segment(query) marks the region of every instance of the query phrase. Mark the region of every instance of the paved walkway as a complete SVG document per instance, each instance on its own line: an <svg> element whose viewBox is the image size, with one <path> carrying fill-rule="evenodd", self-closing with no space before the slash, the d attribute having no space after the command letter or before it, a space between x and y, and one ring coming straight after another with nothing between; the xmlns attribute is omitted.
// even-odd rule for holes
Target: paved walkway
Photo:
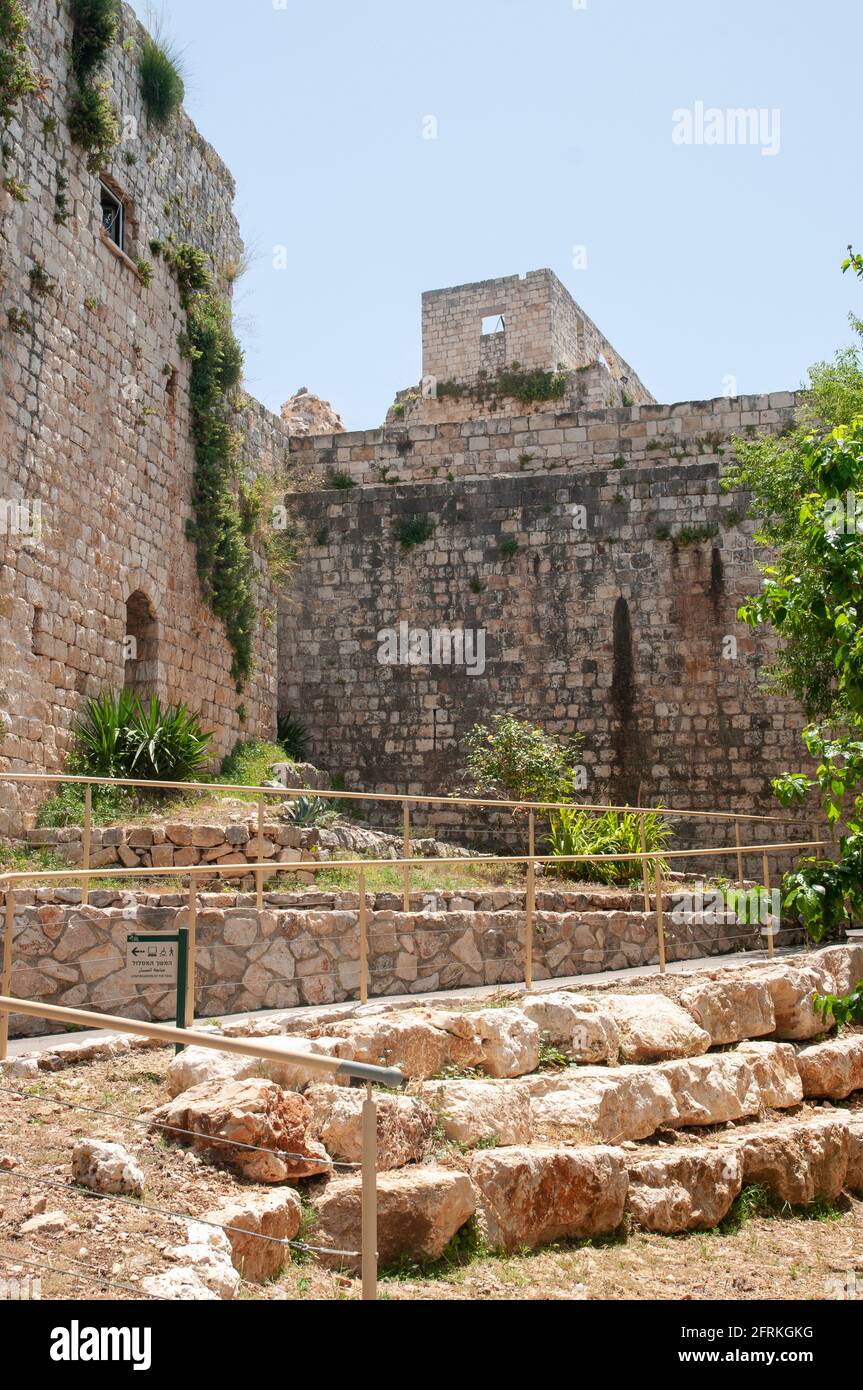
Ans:
<svg viewBox="0 0 863 1390"><path fill-rule="evenodd" d="M375 996L368 1002L421 1005L442 1004L488 997L504 989L513 993L524 992L524 985L517 982L503 986L481 986L425 993ZM574 988L639 979L659 978L658 968L639 967L534 981L534 992ZM768 961L767 950L760 950L669 962L666 974L687 975L706 969L736 968ZM100 1029L9 1040L9 1057L52 1050L61 1042L96 1040L107 1035ZM290 1011L283 1009L265 1010L235 1015L219 1015L219 1021L225 1023L247 1018L260 1019L289 1012L299 1020L311 1012L318 1020L329 1007L335 1012L356 1001L344 1001L328 1006L300 1006ZM799 954L801 947L788 947L775 950L775 957Z"/></svg>

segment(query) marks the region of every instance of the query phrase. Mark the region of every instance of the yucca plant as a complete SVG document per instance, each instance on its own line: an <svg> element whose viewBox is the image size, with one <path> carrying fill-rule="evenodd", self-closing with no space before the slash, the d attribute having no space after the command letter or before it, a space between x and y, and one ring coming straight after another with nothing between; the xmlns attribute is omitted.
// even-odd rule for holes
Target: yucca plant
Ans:
<svg viewBox="0 0 863 1390"><path fill-rule="evenodd" d="M206 766L212 733L201 729L199 718L184 705L166 706L154 695L146 705L132 691L108 692L87 701L84 712L73 725L74 746L72 762L76 771L93 776L174 781L190 780Z"/></svg>
<svg viewBox="0 0 863 1390"><path fill-rule="evenodd" d="M658 808L640 816L633 811L620 812L610 809L599 815L595 812L565 807L552 816L547 844L554 856L635 854L642 851L640 823L644 821L645 843L648 852L662 852L671 840L672 830ZM580 880L611 884L629 882L642 877L642 867L639 861L609 859L607 863L568 863L559 865L558 872L562 875ZM668 863L662 859L660 867L662 873L668 872Z"/></svg>
<svg viewBox="0 0 863 1390"><path fill-rule="evenodd" d="M297 762L307 761L311 750L311 741L306 727L298 720L289 715L284 715L278 717L277 728L277 737L287 756Z"/></svg>
<svg viewBox="0 0 863 1390"><path fill-rule="evenodd" d="M154 695L146 705L138 703L129 729L127 744L130 757L130 776L175 781L190 780L206 766L212 733L202 731L198 717L185 704L164 708Z"/></svg>
<svg viewBox="0 0 863 1390"><path fill-rule="evenodd" d="M122 777L127 775L128 765L127 735L133 717L136 701L132 692L124 690L119 692L107 691L87 701L83 715L78 717L72 727L74 742L72 764L75 771L85 775L105 777Z"/></svg>

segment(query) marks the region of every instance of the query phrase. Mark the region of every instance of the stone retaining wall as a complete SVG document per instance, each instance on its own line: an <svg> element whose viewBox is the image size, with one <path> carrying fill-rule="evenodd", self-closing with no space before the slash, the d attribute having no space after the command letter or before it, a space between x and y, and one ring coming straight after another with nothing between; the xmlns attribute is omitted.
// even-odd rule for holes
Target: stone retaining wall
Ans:
<svg viewBox="0 0 863 1390"><path fill-rule="evenodd" d="M333 906L285 908L274 904L291 896L272 894L261 913L250 905L224 906L229 895L203 894L197 915L197 1016L337 1002L356 997L360 986L357 895L319 895ZM94 893L89 905L68 901L68 889L16 894L11 994L70 1007L88 1008L144 1019L166 1019L175 1016L174 993L157 986L141 990L125 980L126 937L132 932L171 932L187 924L187 907L181 895L163 895L140 902L130 893ZM397 896L377 894L368 921L370 994L387 995L520 982L524 977L524 911L518 894L504 893L420 895L411 904L424 910L404 914ZM592 894L541 895L534 931L534 976L541 979L651 964L657 960L655 914L629 910L596 910ZM666 919L666 951L671 961L760 946L757 926L716 927L699 921L678 925ZM28 1035L53 1031L56 1024L12 1016L11 1034ZM580 899L582 907L560 911Z"/></svg>

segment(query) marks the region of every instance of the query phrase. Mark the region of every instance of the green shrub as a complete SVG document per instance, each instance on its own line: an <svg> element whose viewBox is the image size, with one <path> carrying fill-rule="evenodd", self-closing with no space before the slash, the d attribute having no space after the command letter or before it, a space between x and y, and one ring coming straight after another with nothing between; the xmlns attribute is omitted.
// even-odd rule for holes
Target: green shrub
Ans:
<svg viewBox="0 0 863 1390"><path fill-rule="evenodd" d="M521 721L509 715L497 715L491 728L477 723L468 733L466 771L474 786L481 791L491 791L504 799L519 801L559 802L568 800L575 788L576 762L582 740L580 735L574 736L567 745L528 721Z"/></svg>
<svg viewBox="0 0 863 1390"><path fill-rule="evenodd" d="M170 45L163 41L148 37L144 43L139 62L143 101L149 116L158 125L166 125L181 106L185 92L185 85L180 69L179 55Z"/></svg>
<svg viewBox="0 0 863 1390"><path fill-rule="evenodd" d="M813 996L814 1006L827 1027L831 1015L839 1029L850 1023L863 1025L863 979L857 981L853 989L849 994L842 996L831 994L821 995L817 993Z"/></svg>
<svg viewBox="0 0 863 1390"><path fill-rule="evenodd" d="M278 717L277 726L277 734L278 740L288 758L296 762L304 762L308 760L311 749L311 741L306 727L298 720L288 715Z"/></svg>
<svg viewBox="0 0 863 1390"><path fill-rule="evenodd" d="M434 524L429 518L418 515L398 521L394 527L394 534L402 549L408 550L429 540L434 532Z"/></svg>
<svg viewBox="0 0 863 1390"><path fill-rule="evenodd" d="M29 26L28 17L19 0L0 0L0 123L6 124L11 121L18 103L23 97L39 90L39 80L34 71L26 37Z"/></svg>
<svg viewBox="0 0 863 1390"><path fill-rule="evenodd" d="M74 741L72 763L76 772L94 776L175 781L193 780L206 766L211 733L202 731L198 717L184 705L164 706L156 695L145 703L129 691L116 692L108 691L87 702L84 713L73 724Z"/></svg>
<svg viewBox="0 0 863 1390"><path fill-rule="evenodd" d="M111 151L119 142L119 128L116 115L107 94L107 84L88 83L78 87L71 99L68 116L69 129L73 140L88 152L87 167L90 172L97 172L106 163Z"/></svg>
<svg viewBox="0 0 863 1390"><path fill-rule="evenodd" d="M73 22L72 57L72 66L79 83L85 82L104 61L111 46L116 39L120 17L120 8L118 0L70 0L70 10Z"/></svg>
<svg viewBox="0 0 863 1390"><path fill-rule="evenodd" d="M640 821L644 822L645 844L648 852L661 851L666 848L672 836L671 829L659 810L640 816L633 812L619 812L610 809L601 814L565 807L552 815L547 843L552 855L607 855L642 852ZM561 875L579 880L606 883L624 883L640 878L643 871L640 861L615 861L607 864L591 863L572 863L555 866ZM668 864L661 860L661 873L668 872Z"/></svg>
<svg viewBox="0 0 863 1390"><path fill-rule="evenodd" d="M326 487L345 490L355 487L356 483L349 473L335 470L329 470L326 475L324 484Z"/></svg>
<svg viewBox="0 0 863 1390"><path fill-rule="evenodd" d="M504 396L511 397L526 405L536 402L557 399L564 395L566 388L566 376L559 372L552 372L539 369L531 371L508 370L500 373L495 384L497 392Z"/></svg>

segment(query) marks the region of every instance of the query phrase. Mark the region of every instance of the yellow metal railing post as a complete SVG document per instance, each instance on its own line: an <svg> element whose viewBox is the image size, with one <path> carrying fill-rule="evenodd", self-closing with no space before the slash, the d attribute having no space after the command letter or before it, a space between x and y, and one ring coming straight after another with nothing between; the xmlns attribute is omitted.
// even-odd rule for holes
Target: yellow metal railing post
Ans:
<svg viewBox="0 0 863 1390"><path fill-rule="evenodd" d="M89 869L91 860L92 816L92 785L88 783L85 789L85 806L82 851L82 861L84 869ZM84 879L82 897L82 902L85 906L89 900L89 877Z"/></svg>
<svg viewBox="0 0 863 1390"><path fill-rule="evenodd" d="M768 933L768 955L772 958L774 954L774 922L772 912L770 871L768 853L765 849L762 858L762 865L764 884L767 893Z"/></svg>
<svg viewBox="0 0 863 1390"><path fill-rule="evenodd" d="M666 966L664 923L662 892L661 859L657 857L654 862L655 867L654 871L656 902L656 919L659 969L661 974L665 974Z"/></svg>
<svg viewBox="0 0 863 1390"><path fill-rule="evenodd" d="M187 1028L192 1028L194 1023L195 1005L196 959L197 878L196 874L191 870L190 877L188 904L188 955L187 978L185 1009L185 1022Z"/></svg>
<svg viewBox="0 0 863 1390"><path fill-rule="evenodd" d="M645 857L642 861L643 892L644 908L645 913L649 913L650 909L650 886L649 863ZM643 855L647 855L646 834L643 815L639 815L640 841L641 851Z"/></svg>
<svg viewBox="0 0 863 1390"><path fill-rule="evenodd" d="M365 870L361 867L358 872L358 917L359 939L360 991L360 1000L364 1005L368 999L368 962L367 917L365 879Z"/></svg>
<svg viewBox="0 0 863 1390"><path fill-rule="evenodd" d="M6 889L5 920L2 961L2 974L0 974L0 994L6 997L10 995L14 920L14 892L8 883ZM0 1010L0 1061L6 1060L8 1049L9 1023L9 1012Z"/></svg>
<svg viewBox="0 0 863 1390"><path fill-rule="evenodd" d="M376 1182L377 1164L377 1107L371 1082L368 1082L362 1109L361 1252L362 1301L375 1301L377 1296L378 1253L377 1248L377 1192Z"/></svg>
<svg viewBox="0 0 863 1390"><path fill-rule="evenodd" d="M255 857L260 861L264 858L263 848L264 832L264 799L262 795L258 799L258 851ZM259 868L256 872L256 905L259 912L263 909L264 870Z"/></svg>
<svg viewBox="0 0 863 1390"><path fill-rule="evenodd" d="M735 818L735 839L737 856L738 885L739 889L743 890L744 884L743 856L741 849L740 820Z"/></svg>
<svg viewBox="0 0 863 1390"><path fill-rule="evenodd" d="M408 800L403 800L403 858L407 860L411 859L410 830L410 809ZM406 863L403 870L403 912L410 913L410 866Z"/></svg>
<svg viewBox="0 0 863 1390"><path fill-rule="evenodd" d="M529 812L529 856L527 868L525 925L525 990L529 992L532 988L533 974L533 941L535 910L535 821L534 811Z"/></svg>

